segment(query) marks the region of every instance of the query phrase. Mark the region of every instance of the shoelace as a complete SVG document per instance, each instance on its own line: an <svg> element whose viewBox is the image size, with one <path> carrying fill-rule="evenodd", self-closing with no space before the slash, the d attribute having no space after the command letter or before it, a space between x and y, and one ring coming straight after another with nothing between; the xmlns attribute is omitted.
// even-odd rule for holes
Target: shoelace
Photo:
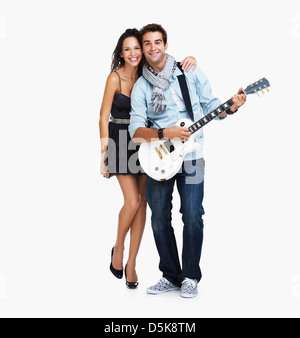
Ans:
<svg viewBox="0 0 300 338"><path fill-rule="evenodd" d="M168 286L172 286L172 285L167 279L163 277L163 279L162 277L156 286L156 288L161 289L167 288L165 287Z"/></svg>
<svg viewBox="0 0 300 338"><path fill-rule="evenodd" d="M182 283L182 287L187 290L190 291L193 289L194 289L198 286L197 285L196 281L195 281L191 279L184 279L184 281Z"/></svg>

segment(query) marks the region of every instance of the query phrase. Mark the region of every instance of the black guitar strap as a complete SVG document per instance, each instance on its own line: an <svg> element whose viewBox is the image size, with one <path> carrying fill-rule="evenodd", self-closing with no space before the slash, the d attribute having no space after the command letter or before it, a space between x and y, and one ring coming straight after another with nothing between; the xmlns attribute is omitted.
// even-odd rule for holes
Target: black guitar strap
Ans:
<svg viewBox="0 0 300 338"><path fill-rule="evenodd" d="M186 78L182 69L182 68L179 61L177 64L177 65L180 70L182 73L181 75L177 76L181 90L182 94L185 104L186 108L191 120L194 121L194 116L192 107L189 93L186 81Z"/></svg>

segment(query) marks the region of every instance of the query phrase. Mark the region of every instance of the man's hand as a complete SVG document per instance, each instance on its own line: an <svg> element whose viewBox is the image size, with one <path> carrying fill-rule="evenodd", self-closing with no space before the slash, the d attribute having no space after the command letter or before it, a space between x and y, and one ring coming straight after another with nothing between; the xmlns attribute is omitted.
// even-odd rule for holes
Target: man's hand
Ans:
<svg viewBox="0 0 300 338"><path fill-rule="evenodd" d="M246 101L246 94L235 94L231 99L234 103L235 104L230 107L230 109L233 113L234 112L244 105ZM238 93L242 91L243 89L244 88L240 88L238 92Z"/></svg>
<svg viewBox="0 0 300 338"><path fill-rule="evenodd" d="M175 126L168 128L164 129L163 134L164 138L170 139L174 139L182 141L184 141L190 137L192 133L190 132L188 128L185 128L177 126Z"/></svg>

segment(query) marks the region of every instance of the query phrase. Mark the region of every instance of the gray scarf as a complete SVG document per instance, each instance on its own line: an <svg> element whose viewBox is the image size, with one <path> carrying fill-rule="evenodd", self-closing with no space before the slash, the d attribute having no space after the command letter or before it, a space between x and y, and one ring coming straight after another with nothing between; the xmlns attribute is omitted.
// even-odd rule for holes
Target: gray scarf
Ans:
<svg viewBox="0 0 300 338"><path fill-rule="evenodd" d="M173 74L177 66L176 60L170 55L166 54L167 58L165 66L162 72L158 73L150 67L150 66L147 62L143 68L143 74L144 78L150 82L154 86L151 105L154 106L154 112L157 114L161 114L166 110L167 104L165 97L164 92L170 85Z"/></svg>

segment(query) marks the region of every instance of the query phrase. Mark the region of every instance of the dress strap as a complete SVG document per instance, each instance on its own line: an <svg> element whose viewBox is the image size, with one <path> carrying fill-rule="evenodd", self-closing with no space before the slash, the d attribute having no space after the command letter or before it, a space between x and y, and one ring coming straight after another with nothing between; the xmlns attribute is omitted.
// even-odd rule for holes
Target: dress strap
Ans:
<svg viewBox="0 0 300 338"><path fill-rule="evenodd" d="M119 79L120 87L120 93L122 93L121 84L121 78L117 71L113 71L118 75Z"/></svg>

